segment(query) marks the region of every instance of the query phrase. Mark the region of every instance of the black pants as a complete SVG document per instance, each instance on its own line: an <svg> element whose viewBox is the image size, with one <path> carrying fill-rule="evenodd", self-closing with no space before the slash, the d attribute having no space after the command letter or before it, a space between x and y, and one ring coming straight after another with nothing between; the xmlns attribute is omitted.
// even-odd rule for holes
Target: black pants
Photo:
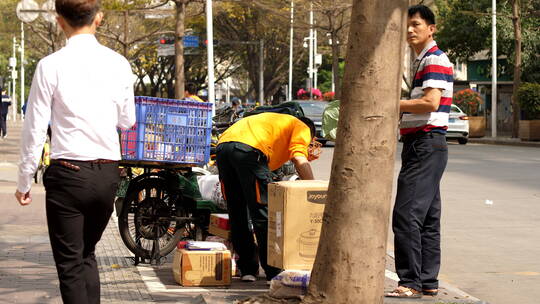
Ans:
<svg viewBox="0 0 540 304"><path fill-rule="evenodd" d="M417 290L438 288L438 274L440 266L440 228L441 202L439 184L447 163L448 153L445 135L437 133L424 133L403 137L402 166L398 180L397 196L393 212L393 224L396 272L400 280L398 285L413 288Z"/></svg>
<svg viewBox="0 0 540 304"><path fill-rule="evenodd" d="M272 180L266 159L260 151L241 143L232 142L220 144L217 148L217 161L220 178L225 190L225 196L227 203L231 229L232 246L239 256L238 265L242 275L257 275L259 267L259 260L268 280L279 274L280 269L267 265L267 244L268 222L268 211L265 198L268 184ZM256 235L258 247L255 243L249 224L250 218Z"/></svg>
<svg viewBox="0 0 540 304"><path fill-rule="evenodd" d="M0 101L0 136L4 136L7 135L7 118L9 103L3 102Z"/></svg>
<svg viewBox="0 0 540 304"><path fill-rule="evenodd" d="M106 227L113 209L113 202L119 180L118 163L98 164L92 164L87 162L69 161L71 163L80 167L80 171L76 171L54 163L48 168L44 177L44 183L46 191L46 210L50 241L60 283L60 288L63 302L80 304L95 303L100 303L100 284L98 270L94 252L96 244L100 239Z"/></svg>

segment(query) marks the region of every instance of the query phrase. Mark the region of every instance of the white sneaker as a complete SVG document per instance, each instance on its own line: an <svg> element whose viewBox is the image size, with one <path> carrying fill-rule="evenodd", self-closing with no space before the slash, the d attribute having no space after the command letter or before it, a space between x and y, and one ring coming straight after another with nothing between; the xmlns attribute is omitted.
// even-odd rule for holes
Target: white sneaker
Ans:
<svg viewBox="0 0 540 304"><path fill-rule="evenodd" d="M241 277L241 280L245 282L254 282L256 281L256 277L252 275L245 275Z"/></svg>

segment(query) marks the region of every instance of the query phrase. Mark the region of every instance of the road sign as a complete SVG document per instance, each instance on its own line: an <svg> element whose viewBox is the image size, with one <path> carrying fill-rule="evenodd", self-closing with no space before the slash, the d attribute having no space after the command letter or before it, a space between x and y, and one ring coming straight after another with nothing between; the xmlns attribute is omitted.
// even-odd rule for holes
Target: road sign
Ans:
<svg viewBox="0 0 540 304"><path fill-rule="evenodd" d="M175 45L173 44L160 44L157 49L157 55L160 57L170 56L174 56L175 54Z"/></svg>
<svg viewBox="0 0 540 304"><path fill-rule="evenodd" d="M9 67L14 68L17 66L17 58L15 57L10 57L9 60Z"/></svg>
<svg viewBox="0 0 540 304"><path fill-rule="evenodd" d="M199 45L199 37L197 36L184 36L183 41L185 49L186 48L197 48Z"/></svg>
<svg viewBox="0 0 540 304"><path fill-rule="evenodd" d="M55 0L49 0L42 5L42 10L46 11L47 12L42 12L41 15L44 19L50 23L55 24L56 20L55 5Z"/></svg>
<svg viewBox="0 0 540 304"><path fill-rule="evenodd" d="M38 10L40 9L38 4L33 0L22 0L17 4L16 9L16 14L18 18L24 22L28 23L33 21L39 16L39 12L24 12L21 10Z"/></svg>

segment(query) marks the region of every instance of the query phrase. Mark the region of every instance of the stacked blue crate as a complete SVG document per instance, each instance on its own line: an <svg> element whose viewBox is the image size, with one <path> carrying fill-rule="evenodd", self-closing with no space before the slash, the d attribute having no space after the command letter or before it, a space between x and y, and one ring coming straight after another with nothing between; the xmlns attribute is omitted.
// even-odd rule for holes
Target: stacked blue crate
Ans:
<svg viewBox="0 0 540 304"><path fill-rule="evenodd" d="M211 112L212 104L190 101L139 96L135 98L137 119L136 125L130 130L122 131L122 158L126 160L176 163L202 165L207 163L209 159L212 122Z"/></svg>

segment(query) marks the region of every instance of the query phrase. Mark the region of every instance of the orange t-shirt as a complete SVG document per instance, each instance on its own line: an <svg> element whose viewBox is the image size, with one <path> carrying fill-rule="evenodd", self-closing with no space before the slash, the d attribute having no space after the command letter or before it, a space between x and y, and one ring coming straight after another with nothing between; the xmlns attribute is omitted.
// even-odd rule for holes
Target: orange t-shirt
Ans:
<svg viewBox="0 0 540 304"><path fill-rule="evenodd" d="M311 135L309 127L304 123L292 115L267 112L246 117L240 120L227 129L220 137L219 143L230 142L241 142L259 150L265 154L268 160L268 166L271 171L276 170L289 160L296 156L301 156L308 157L308 148L311 141Z"/></svg>

